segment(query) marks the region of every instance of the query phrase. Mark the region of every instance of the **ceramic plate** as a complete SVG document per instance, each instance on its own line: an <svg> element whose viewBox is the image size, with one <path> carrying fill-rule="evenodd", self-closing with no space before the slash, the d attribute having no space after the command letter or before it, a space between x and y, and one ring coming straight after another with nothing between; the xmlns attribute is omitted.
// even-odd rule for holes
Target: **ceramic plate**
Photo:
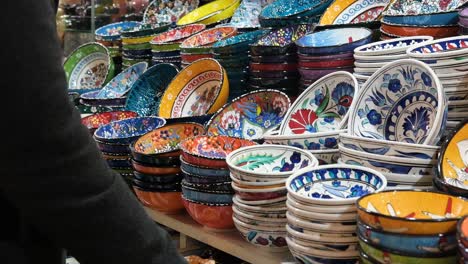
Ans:
<svg viewBox="0 0 468 264"><path fill-rule="evenodd" d="M150 44L157 45L173 43L176 43L181 41L193 35L202 31L206 28L206 26L202 24L190 24L192 25L183 26L175 28L157 35L151 40Z"/></svg>
<svg viewBox="0 0 468 264"><path fill-rule="evenodd" d="M97 98L101 99L112 98L116 98L124 96L131 88L132 86L140 76L142 74L147 70L148 64L147 62L142 62L135 64L128 68L123 71L115 77L105 86L101 89L97 95Z"/></svg>
<svg viewBox="0 0 468 264"><path fill-rule="evenodd" d="M246 94L233 100L233 101L222 108L213 116L207 124L207 135L225 135L250 139L257 139L262 138L264 133L275 128L280 124L290 105L290 101L287 95L281 92L274 90L261 90Z"/></svg>
<svg viewBox="0 0 468 264"><path fill-rule="evenodd" d="M142 24L140 22L132 21L121 21L123 22L119 22L105 25L105 26L99 28L95 30L95 35L97 38L101 38L106 41L111 41L120 39L121 33L121 31L127 29L136 27Z"/></svg>
<svg viewBox="0 0 468 264"><path fill-rule="evenodd" d="M130 118L111 122L105 125L99 127L94 133L94 137L100 141L108 142L112 143L129 144L132 140L149 132L165 125L166 120L158 117L133 117L135 118Z"/></svg>
<svg viewBox="0 0 468 264"><path fill-rule="evenodd" d="M186 0L182 1L174 0L153 0L147 7L143 15L143 22L148 24L163 23L174 23L178 21L182 17L193 10L198 7L200 1L196 0Z"/></svg>
<svg viewBox="0 0 468 264"><path fill-rule="evenodd" d="M436 144L440 137L439 133L443 128L446 121L443 117L447 111L447 104L442 85L432 69L424 63L409 59L404 59L387 64L370 77L361 89L358 97L350 113L348 127L350 135L418 144Z"/></svg>
<svg viewBox="0 0 468 264"><path fill-rule="evenodd" d="M333 22L333 24L348 24L368 22L373 21L377 19L388 4L389 4L390 0L358 0L351 4L345 9L340 13L337 16Z"/></svg>
<svg viewBox="0 0 468 264"><path fill-rule="evenodd" d="M467 0L452 0L438 1L432 0L420 1L398 0L394 0L388 7L384 13L384 15L388 16L409 15L413 15L430 14L446 12L453 11L468 2Z"/></svg>
<svg viewBox="0 0 468 264"><path fill-rule="evenodd" d="M114 64L106 47L98 43L93 42L82 45L75 50L68 56L63 65L68 83L68 89L72 90L75 89L87 89L100 88L113 77L114 71Z"/></svg>
<svg viewBox="0 0 468 264"><path fill-rule="evenodd" d="M231 137L225 136L198 136L196 137L189 138L181 142L180 146L183 152L187 153L194 156L203 157L211 159L220 159L225 160L226 156L233 151L239 148L247 146L252 146L257 144L254 142L238 138Z"/></svg>
<svg viewBox="0 0 468 264"><path fill-rule="evenodd" d="M441 154L439 158L439 175L443 178L445 182L459 188L468 189L468 122L465 121L455 129L451 136L447 139L443 145Z"/></svg>
<svg viewBox="0 0 468 264"><path fill-rule="evenodd" d="M318 80L303 92L289 109L284 118L279 130L279 135L310 134L310 133L323 132L339 129L345 125L347 120L347 114L357 90L358 84L356 79L352 74L345 72L336 72L325 76Z"/></svg>
<svg viewBox="0 0 468 264"><path fill-rule="evenodd" d="M140 77L133 85L128 95L125 109L136 112L141 116L157 115L157 110L163 93L167 86L178 72L177 67L171 64L162 63L151 67L143 74Z"/></svg>

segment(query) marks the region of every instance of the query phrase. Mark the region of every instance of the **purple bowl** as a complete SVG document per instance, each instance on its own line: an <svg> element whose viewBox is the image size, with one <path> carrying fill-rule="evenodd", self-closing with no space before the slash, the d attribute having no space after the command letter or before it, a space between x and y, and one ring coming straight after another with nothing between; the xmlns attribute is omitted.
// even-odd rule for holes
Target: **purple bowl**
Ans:
<svg viewBox="0 0 468 264"><path fill-rule="evenodd" d="M316 68L312 69L302 68L298 68L299 71L303 79L310 80L315 80L331 73L338 71L344 71L352 73L354 65L350 67L340 68Z"/></svg>

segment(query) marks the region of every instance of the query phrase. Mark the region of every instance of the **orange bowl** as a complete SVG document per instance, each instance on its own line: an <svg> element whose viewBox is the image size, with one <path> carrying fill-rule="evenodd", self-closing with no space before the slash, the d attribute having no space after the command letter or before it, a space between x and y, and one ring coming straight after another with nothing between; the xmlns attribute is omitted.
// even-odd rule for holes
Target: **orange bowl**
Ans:
<svg viewBox="0 0 468 264"><path fill-rule="evenodd" d="M158 211L170 214L178 213L184 209L184 205L182 202L182 197L181 192L155 192L147 191L143 189L133 186L133 189L141 203L145 206Z"/></svg>
<svg viewBox="0 0 468 264"><path fill-rule="evenodd" d="M458 35L459 26L434 27L416 27L400 25L394 25L386 24L382 23L381 27L381 31L390 35L395 35L405 37L423 35L428 36L432 36L435 38L441 38L454 36Z"/></svg>
<svg viewBox="0 0 468 264"><path fill-rule="evenodd" d="M138 172L146 174L155 175L174 174L181 173L180 166L166 167L154 167L145 165L136 161L132 159L132 165L134 169Z"/></svg>
<svg viewBox="0 0 468 264"><path fill-rule="evenodd" d="M211 205L194 202L186 199L182 197L183 204L190 215L196 222L208 228L224 230L229 229L233 229L234 225L232 215L233 214L232 205L228 204L218 205Z"/></svg>

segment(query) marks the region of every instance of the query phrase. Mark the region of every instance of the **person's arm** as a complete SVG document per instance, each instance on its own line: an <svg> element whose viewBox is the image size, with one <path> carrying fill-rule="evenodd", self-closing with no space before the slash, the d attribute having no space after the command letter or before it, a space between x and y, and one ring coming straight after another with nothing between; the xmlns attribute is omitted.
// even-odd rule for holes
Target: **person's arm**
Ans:
<svg viewBox="0 0 468 264"><path fill-rule="evenodd" d="M0 160L0 189L7 197L35 227L72 253L81 263L92 264L112 263L117 264L186 263L177 252L168 234L156 225L147 215L121 178L109 169L86 128L80 124L80 115L68 101L65 76L62 67L62 53L56 37L53 13L49 0L16 0L3 2L4 12L0 19L3 25L0 51L3 69L0 78L1 87L2 149L4 154Z"/></svg>

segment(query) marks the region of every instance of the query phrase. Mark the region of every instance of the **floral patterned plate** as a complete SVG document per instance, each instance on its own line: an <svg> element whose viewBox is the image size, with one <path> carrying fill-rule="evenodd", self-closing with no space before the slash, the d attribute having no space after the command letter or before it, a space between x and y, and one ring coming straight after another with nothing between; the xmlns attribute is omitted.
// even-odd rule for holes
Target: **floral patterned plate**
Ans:
<svg viewBox="0 0 468 264"><path fill-rule="evenodd" d="M422 42L429 41L433 40L433 37L429 36L415 36L413 37L400 38L394 39L381 41L368 44L359 47L354 50L354 54L362 56L374 56L396 54L406 54L406 50L412 46Z"/></svg>
<svg viewBox="0 0 468 264"><path fill-rule="evenodd" d="M77 89L91 89L100 88L114 77L114 63L110 56L109 52L105 46L96 42L92 42L80 46L71 53L64 62L63 66L66 76L68 85L68 89L72 90Z"/></svg>
<svg viewBox="0 0 468 264"><path fill-rule="evenodd" d="M183 1L173 0L153 0L147 7L143 15L143 23L151 24L160 23L173 23L177 22L180 18L184 16L188 13L197 8L199 4L199 0L187 0Z"/></svg>
<svg viewBox="0 0 468 264"><path fill-rule="evenodd" d="M373 21L377 19L388 4L389 4L390 0L356 0L340 13L337 15L332 24L348 24L368 22Z"/></svg>
<svg viewBox="0 0 468 264"><path fill-rule="evenodd" d="M95 113L97 114L90 115L81 119L81 123L91 130L94 130L103 125L110 123L110 122L129 118L136 117L137 113L129 111L110 111L112 112Z"/></svg>
<svg viewBox="0 0 468 264"><path fill-rule="evenodd" d="M104 142L112 143L127 144L139 137L151 131L160 127L164 126L166 122L165 119L158 117L135 117L112 122L102 126L97 129L94 134L95 139Z"/></svg>
<svg viewBox="0 0 468 264"><path fill-rule="evenodd" d="M159 45L173 43L181 42L183 40L191 36L204 30L207 27L203 24L190 24L192 25L183 26L175 28L157 35L151 40L150 44L153 45Z"/></svg>
<svg viewBox="0 0 468 264"><path fill-rule="evenodd" d="M447 101L441 83L432 69L424 63L410 59L404 59L387 64L372 75L361 89L358 97L350 113L348 127L350 135L418 144L436 144L445 125L445 117L447 110Z"/></svg>
<svg viewBox="0 0 468 264"><path fill-rule="evenodd" d="M101 89L97 95L97 98L103 99L110 98L116 98L124 96L131 88L132 86L137 80L146 70L148 66L148 62L141 62L133 65L124 70L110 81L108 84Z"/></svg>
<svg viewBox="0 0 468 264"><path fill-rule="evenodd" d="M256 56L261 55L268 55L284 53L293 46L295 41L308 33L314 31L314 25L308 24L298 24L300 25L290 26L274 30L259 39L251 45L251 53Z"/></svg>
<svg viewBox="0 0 468 264"><path fill-rule="evenodd" d="M127 29L136 27L140 25L141 25L141 23L136 21L121 21L123 22L119 22L106 25L97 29L96 28L95 35L96 39L98 38L107 41L112 41L120 39L121 35L121 31Z"/></svg>
<svg viewBox="0 0 468 264"><path fill-rule="evenodd" d="M358 198L367 194L382 191L387 185L387 180L380 172L364 167L349 165L324 165L305 171L298 172L289 177L286 183L288 194L297 200L312 204L335 205L354 204Z"/></svg>
<svg viewBox="0 0 468 264"><path fill-rule="evenodd" d="M216 27L218 28L207 29L201 32L196 34L185 40L180 45L181 49L195 48L199 47L200 48L213 45L215 43L220 40L231 37L237 34L237 29L233 27Z"/></svg>
<svg viewBox="0 0 468 264"><path fill-rule="evenodd" d="M358 83L355 77L351 73L341 71L326 75L315 82L300 95L289 109L281 123L279 131L279 135L285 135L306 134L340 129L346 125L348 112L358 87Z"/></svg>
<svg viewBox="0 0 468 264"><path fill-rule="evenodd" d="M409 15L413 15L430 14L446 12L454 11L463 5L468 2L467 0L446 0L442 1L434 0L414 1L406 0L394 0L388 7L384 13L384 15L388 16Z"/></svg>
<svg viewBox="0 0 468 264"><path fill-rule="evenodd" d="M249 139L257 139L262 138L264 133L277 127L281 122L287 111L290 106L290 101L287 95L281 92L274 90L259 90L241 96L235 99L230 103L226 105L215 113L206 126L208 135L224 135Z"/></svg>

